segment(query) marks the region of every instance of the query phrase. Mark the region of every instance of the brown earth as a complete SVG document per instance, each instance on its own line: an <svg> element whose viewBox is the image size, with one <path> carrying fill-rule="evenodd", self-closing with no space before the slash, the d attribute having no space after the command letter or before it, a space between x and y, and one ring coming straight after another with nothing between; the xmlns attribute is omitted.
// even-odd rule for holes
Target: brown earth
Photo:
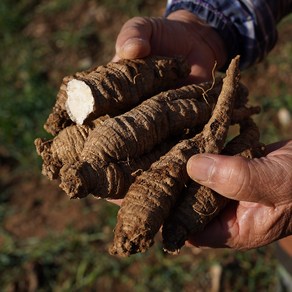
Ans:
<svg viewBox="0 0 292 292"><path fill-rule="evenodd" d="M5 217L2 223L3 228L17 239L38 238L42 238L55 233L60 234L66 229L71 227L77 230L85 230L91 227L97 219L97 213L102 204L109 204L105 202L97 202L97 200L89 197L82 200L70 200L62 190L58 186L58 182L54 181L49 181L46 177L28 176L21 174L15 174L13 171L13 166L10 161L2 158L0 169L0 184L2 191L6 196L6 198L9 202L9 215Z"/></svg>

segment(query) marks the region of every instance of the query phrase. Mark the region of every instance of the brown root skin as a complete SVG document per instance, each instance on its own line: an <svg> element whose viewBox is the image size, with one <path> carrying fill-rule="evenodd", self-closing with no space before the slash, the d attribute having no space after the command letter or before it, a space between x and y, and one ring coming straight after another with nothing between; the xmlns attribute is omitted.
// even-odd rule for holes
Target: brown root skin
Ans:
<svg viewBox="0 0 292 292"><path fill-rule="evenodd" d="M118 199L123 197L133 179L130 172L123 172L123 170L118 163L110 163L106 165L98 165L95 169L87 162L78 162L70 165L66 165L62 168L60 173L61 181L60 187L64 190L71 199L83 198L90 194L91 194L99 198L107 198Z"/></svg>
<svg viewBox="0 0 292 292"><path fill-rule="evenodd" d="M192 181L185 191L182 196L182 200L173 211L172 215L169 218L163 225L162 233L164 250L171 254L177 254L191 233L196 233L202 231L209 222L225 207L229 200L210 189L204 186L202 186ZM222 153L230 155L240 155L249 159L264 156L264 149L259 141L260 134L258 129L252 119L248 119L240 122L240 134L230 141L225 147Z"/></svg>
<svg viewBox="0 0 292 292"><path fill-rule="evenodd" d="M60 188L64 190L71 199L77 198L75 195L76 191L78 194L78 198L82 198L86 197L90 192L89 190L91 186L89 183L91 182L90 180L91 176L90 175L92 172L92 168L90 164L77 161L72 164L66 164L60 169L60 173L61 181ZM102 177L100 177L100 183L103 183ZM65 175L67 179L62 179Z"/></svg>
<svg viewBox="0 0 292 292"><path fill-rule="evenodd" d="M157 95L145 101L125 114L112 118L108 119L92 131L85 142L78 165L73 165L69 171L70 165L65 166L61 175L61 188L72 198L80 198L85 196L89 193L101 197L119 198L123 195L127 189L121 188L117 192L113 186L118 184L117 173L121 173L120 168L120 161L131 161L130 164L139 159L146 153L150 152L158 145L173 135L182 134L186 129L197 125L206 123L210 116L222 84L222 80L217 82L212 90L204 98L201 94L211 86L207 83L199 87L193 85L180 88L176 90L170 90ZM109 169L113 169L108 174L108 179L104 180L104 173L109 171ZM101 188L101 177L104 184L104 189ZM81 163L84 163L86 170L85 172ZM146 170L150 165L146 167L140 167ZM117 167L111 168L114 164ZM188 96L192 96L191 100Z"/></svg>
<svg viewBox="0 0 292 292"><path fill-rule="evenodd" d="M154 239L153 239L155 235L152 230L152 226L147 226L147 224L144 225L141 221L140 224L144 228L139 228L136 233L135 237L133 237L131 241L126 240L125 242L118 242L113 248L113 246L109 248L109 253L112 255L118 255L121 257L127 257L133 254L138 253L142 253L148 250L154 243ZM122 225L121 225L120 228L125 229L125 230L132 226ZM145 238L149 237L149 234L151 234L149 240L145 241ZM119 253L116 251L120 251L121 250L124 252Z"/></svg>
<svg viewBox="0 0 292 292"><path fill-rule="evenodd" d="M183 166L191 154L184 151L176 145L168 154L160 158L159 162L154 163L150 169L144 172L136 178L135 182L130 186L129 190L124 199L121 207L118 213L114 243L110 250L110 254L116 254L122 256L146 251L148 247L153 244L153 239L170 210L175 203L176 199L176 194L180 193L184 185L189 179ZM169 164L169 158L173 153L177 156L172 156L173 160ZM127 250L130 245L132 250Z"/></svg>
<svg viewBox="0 0 292 292"><path fill-rule="evenodd" d="M174 216L167 222L163 226L162 232L163 242L163 250L170 254L177 255L185 243L191 233L195 233L202 231L209 222L225 207L229 200L221 196L210 189L209 189L192 182L183 195L186 200L182 204L177 211L179 215L175 214L176 210L174 210Z"/></svg>
<svg viewBox="0 0 292 292"><path fill-rule="evenodd" d="M248 98L249 92L247 88L244 84L240 83L238 85L236 96L236 98L234 102L234 107L237 108L244 107L248 102Z"/></svg>
<svg viewBox="0 0 292 292"><path fill-rule="evenodd" d="M46 141L39 138L35 140L35 145L38 153L42 158L43 162L42 167L42 173L50 179L57 179L59 174L60 169L64 164L71 163L78 160L84 144L85 140L90 132L90 128L86 127L78 127L74 125L71 125L60 132L54 139Z"/></svg>
<svg viewBox="0 0 292 292"><path fill-rule="evenodd" d="M251 117L244 119L239 122L240 130L240 134L228 142L224 148L221 154L230 155L239 155L241 152L241 155L247 158L254 158L262 157L264 154L264 145L259 142L260 138L260 132L257 126ZM247 154L249 150L251 153L251 157Z"/></svg>
<svg viewBox="0 0 292 292"><path fill-rule="evenodd" d="M79 160L82 151L86 140L89 134L93 128L101 124L108 117L102 117L93 121L90 126L86 126L72 125L65 128L59 132L57 136L50 140L44 140L39 138L35 140L35 144L37 152L42 158L43 162L42 169L42 173L46 176L51 180L58 178L60 169L66 164L70 164L75 162Z"/></svg>
<svg viewBox="0 0 292 292"><path fill-rule="evenodd" d="M208 97L210 102L199 101L202 97L202 90L194 86L186 86L175 90L170 90L159 94L145 101L131 110L121 115L107 120L100 126L95 128L86 141L82 154L82 160L90 163L94 165L95 161L103 160L106 161L119 161L138 157L150 151L156 146L171 136L182 134L186 128L190 128L207 122L210 117L216 99L212 92Z"/></svg>
<svg viewBox="0 0 292 292"><path fill-rule="evenodd" d="M223 197L206 187L201 186L194 182L190 184L183 194L183 200L173 212L172 216L164 223L162 231L163 241L163 249L170 254L177 255L188 238L189 234L202 231L209 222L225 207L229 200Z"/></svg>
<svg viewBox="0 0 292 292"><path fill-rule="evenodd" d="M120 114L128 110L142 101L164 90L172 88L177 85L178 81L186 78L190 72L190 68L184 59L180 57L172 58L156 56L150 56L144 59L126 60L121 60L117 62L111 62L104 66L100 66L96 68L88 74L74 79L69 82L67 88L67 92L66 109L71 119L78 124L83 124L85 120L88 121L105 114L113 116Z"/></svg>
<svg viewBox="0 0 292 292"><path fill-rule="evenodd" d="M56 179L58 176L58 171L62 166L62 164L60 160L51 151L52 140L47 141L40 138L36 138L34 142L38 154L42 157L43 161L42 168L42 174L46 176L51 180Z"/></svg>
<svg viewBox="0 0 292 292"><path fill-rule="evenodd" d="M238 108L234 108L233 111L232 115L232 119L231 123L234 124L241 123L239 122L244 121L250 118L250 116L254 115L255 114L259 114L261 110L262 109L258 106L246 106L246 105Z"/></svg>
<svg viewBox="0 0 292 292"><path fill-rule="evenodd" d="M239 79L239 71L238 67L239 59L237 56L231 63L223 82L223 86L213 113L209 121L205 126L202 132L191 139L182 141L176 145L147 171L143 172L130 187L118 213L118 217L113 244L109 251L112 254L116 254L122 256L145 251L153 242L153 238L165 220L169 215L183 188L188 182L189 178L186 172L186 165L187 161L193 154L205 152L206 151L216 153L220 152L223 146L227 134L237 86ZM130 246L132 250L128 250ZM140 236L142 233L144 237Z"/></svg>
<svg viewBox="0 0 292 292"><path fill-rule="evenodd" d="M156 161L172 147L177 141L177 139L173 139L158 146L150 152L138 158L125 161L112 162L96 161L94 165L92 165L87 162L78 161L73 164L68 164L63 167L60 172L61 183L60 186L71 199L79 198L83 198L90 194L94 195L95 197L117 199L123 198L136 177L138 175L144 170L148 169L154 161Z"/></svg>
<svg viewBox="0 0 292 292"><path fill-rule="evenodd" d="M53 113L50 114L45 124L44 123L44 128L46 131L54 136L55 136L63 129L73 124L73 123L69 117L69 116L66 111L62 110L61 108L55 107L53 109Z"/></svg>
<svg viewBox="0 0 292 292"><path fill-rule="evenodd" d="M56 98L56 102L44 125L44 128L46 131L54 136L58 134L62 129L72 124L73 123L70 119L65 108L65 103L67 99L67 97L66 88L69 81L73 79L73 76L67 76L63 78L59 91Z"/></svg>

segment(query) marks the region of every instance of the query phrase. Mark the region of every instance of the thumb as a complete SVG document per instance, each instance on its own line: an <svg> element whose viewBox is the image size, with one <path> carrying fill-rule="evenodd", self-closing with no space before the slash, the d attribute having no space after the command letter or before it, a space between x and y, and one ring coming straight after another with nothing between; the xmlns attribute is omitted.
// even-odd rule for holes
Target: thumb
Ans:
<svg viewBox="0 0 292 292"><path fill-rule="evenodd" d="M291 195L291 191L289 185L283 181L284 177L288 178L285 165L281 163L281 159L276 159L264 157L259 159L254 159L250 160L239 156L226 156L225 155L207 154L199 154L191 157L187 164L187 169L189 176L200 184L208 187L220 194L231 199L242 201L246 201L259 203L271 206L284 203Z"/></svg>
<svg viewBox="0 0 292 292"><path fill-rule="evenodd" d="M151 50L150 44L150 40L152 29L152 27L150 19L142 17L134 17L125 23L120 32L117 38L116 43L116 54L112 61L116 61L122 59L128 59L141 58L145 57L150 54Z"/></svg>

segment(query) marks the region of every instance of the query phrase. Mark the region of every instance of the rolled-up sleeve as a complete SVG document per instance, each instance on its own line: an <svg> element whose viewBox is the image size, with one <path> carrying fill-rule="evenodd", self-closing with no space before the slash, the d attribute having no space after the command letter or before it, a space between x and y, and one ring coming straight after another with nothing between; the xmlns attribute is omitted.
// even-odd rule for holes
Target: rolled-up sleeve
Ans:
<svg viewBox="0 0 292 292"><path fill-rule="evenodd" d="M254 0L237 1L219 0L202 1L198 0L186 1L172 0L168 0L166 11L166 16L175 11L183 9L187 10L195 14L216 30L221 36L227 49L229 60L238 54L241 55L241 69L246 68L263 59L274 46L277 40L277 23L286 15L292 11L292 0L287 1L279 0L274 1Z"/></svg>

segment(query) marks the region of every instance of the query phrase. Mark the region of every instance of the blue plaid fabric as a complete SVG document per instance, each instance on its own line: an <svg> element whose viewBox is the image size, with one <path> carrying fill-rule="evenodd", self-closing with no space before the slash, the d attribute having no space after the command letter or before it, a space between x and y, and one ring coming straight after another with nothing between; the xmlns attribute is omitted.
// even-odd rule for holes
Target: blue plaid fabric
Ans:
<svg viewBox="0 0 292 292"><path fill-rule="evenodd" d="M266 55L274 46L277 40L277 30L276 25L284 16L292 12L292 0L285 1L283 0L231 0L209 0L211 1L197 0L188 1L184 0L168 0L166 10L166 16L175 11L182 9L187 10L195 14L219 32L225 43L228 51L229 62L235 55L241 55L241 69L246 68L263 59Z"/></svg>

